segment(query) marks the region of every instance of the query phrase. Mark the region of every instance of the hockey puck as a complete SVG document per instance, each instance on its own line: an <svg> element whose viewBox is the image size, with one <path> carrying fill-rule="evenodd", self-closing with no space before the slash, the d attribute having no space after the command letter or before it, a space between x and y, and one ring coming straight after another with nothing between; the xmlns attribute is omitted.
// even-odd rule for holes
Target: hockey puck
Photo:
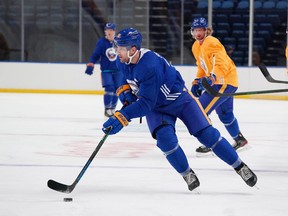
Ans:
<svg viewBox="0 0 288 216"><path fill-rule="evenodd" d="M64 200L63 198L64 202L72 202L73 200L73 198L64 198Z"/></svg>

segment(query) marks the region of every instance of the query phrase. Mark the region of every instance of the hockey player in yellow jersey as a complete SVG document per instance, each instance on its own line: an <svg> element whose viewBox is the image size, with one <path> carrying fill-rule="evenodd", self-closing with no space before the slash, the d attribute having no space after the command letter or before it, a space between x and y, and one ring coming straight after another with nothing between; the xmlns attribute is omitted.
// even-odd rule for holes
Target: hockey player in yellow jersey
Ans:
<svg viewBox="0 0 288 216"><path fill-rule="evenodd" d="M219 118L235 142L233 146L236 150L242 147L248 143L240 131L238 123L233 112L233 97L214 97L204 91L204 89L201 83L204 78L218 91L222 93L231 93L236 92L238 85L238 78L236 66L233 61L228 55L224 47L218 39L212 36L213 28L208 27L206 19L202 17L194 19L191 25L191 34L195 41L192 47L192 53L195 57L198 71L197 72L196 77L192 83L191 93L198 98L208 116L215 109ZM195 150L198 154L210 152L212 150L204 146L201 146Z"/></svg>

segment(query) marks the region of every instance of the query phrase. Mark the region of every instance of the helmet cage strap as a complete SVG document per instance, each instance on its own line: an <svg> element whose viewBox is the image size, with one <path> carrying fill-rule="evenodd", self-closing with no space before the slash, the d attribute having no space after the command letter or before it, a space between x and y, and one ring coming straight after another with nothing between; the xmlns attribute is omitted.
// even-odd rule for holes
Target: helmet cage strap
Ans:
<svg viewBox="0 0 288 216"><path fill-rule="evenodd" d="M130 50L132 49L129 49L127 53L127 57L129 58L129 61L124 63L127 64L127 65L131 63L132 59L135 57L139 50L137 49L133 55L131 57L130 54Z"/></svg>

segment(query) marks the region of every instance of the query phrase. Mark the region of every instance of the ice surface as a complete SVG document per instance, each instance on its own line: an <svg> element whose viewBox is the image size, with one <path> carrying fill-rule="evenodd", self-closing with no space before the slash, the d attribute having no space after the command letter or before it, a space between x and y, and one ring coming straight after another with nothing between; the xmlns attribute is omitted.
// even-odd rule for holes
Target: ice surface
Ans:
<svg viewBox="0 0 288 216"><path fill-rule="evenodd" d="M257 189L248 187L233 169L215 157L197 158L194 151L199 145L196 139L190 136L181 122L177 123L177 132L180 144L187 155L191 166L197 174L201 182L199 194L188 191L186 183L170 166L161 152L155 145L155 141L150 136L144 119L142 125L137 118L119 133L108 138L79 183L71 194L65 194L54 191L47 187L47 181L51 179L67 184L72 184L103 135L101 128L104 121L103 97L98 95L16 94L0 93L0 171L1 175L0 186L0 216L83 216L89 215L110 216L114 215L137 216L179 216L183 215L232 216L284 216L288 215L287 203L288 199L288 101L235 99L235 114L238 119L242 133L249 141L249 150L239 152L240 157L254 170L258 177ZM232 141L214 113L211 116L213 123L229 141ZM63 202L64 197L72 197L74 202Z"/></svg>

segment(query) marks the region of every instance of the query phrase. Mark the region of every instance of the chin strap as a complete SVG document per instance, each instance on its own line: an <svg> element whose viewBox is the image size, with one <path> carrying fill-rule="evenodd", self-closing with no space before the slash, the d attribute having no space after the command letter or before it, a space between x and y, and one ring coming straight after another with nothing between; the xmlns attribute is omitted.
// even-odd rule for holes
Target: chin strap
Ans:
<svg viewBox="0 0 288 216"><path fill-rule="evenodd" d="M136 51L131 57L130 54L130 49L127 53L127 55L129 59L129 61L124 63L128 65L131 63L131 62L133 58L133 57L137 56L136 55L139 51L140 50L136 50Z"/></svg>

